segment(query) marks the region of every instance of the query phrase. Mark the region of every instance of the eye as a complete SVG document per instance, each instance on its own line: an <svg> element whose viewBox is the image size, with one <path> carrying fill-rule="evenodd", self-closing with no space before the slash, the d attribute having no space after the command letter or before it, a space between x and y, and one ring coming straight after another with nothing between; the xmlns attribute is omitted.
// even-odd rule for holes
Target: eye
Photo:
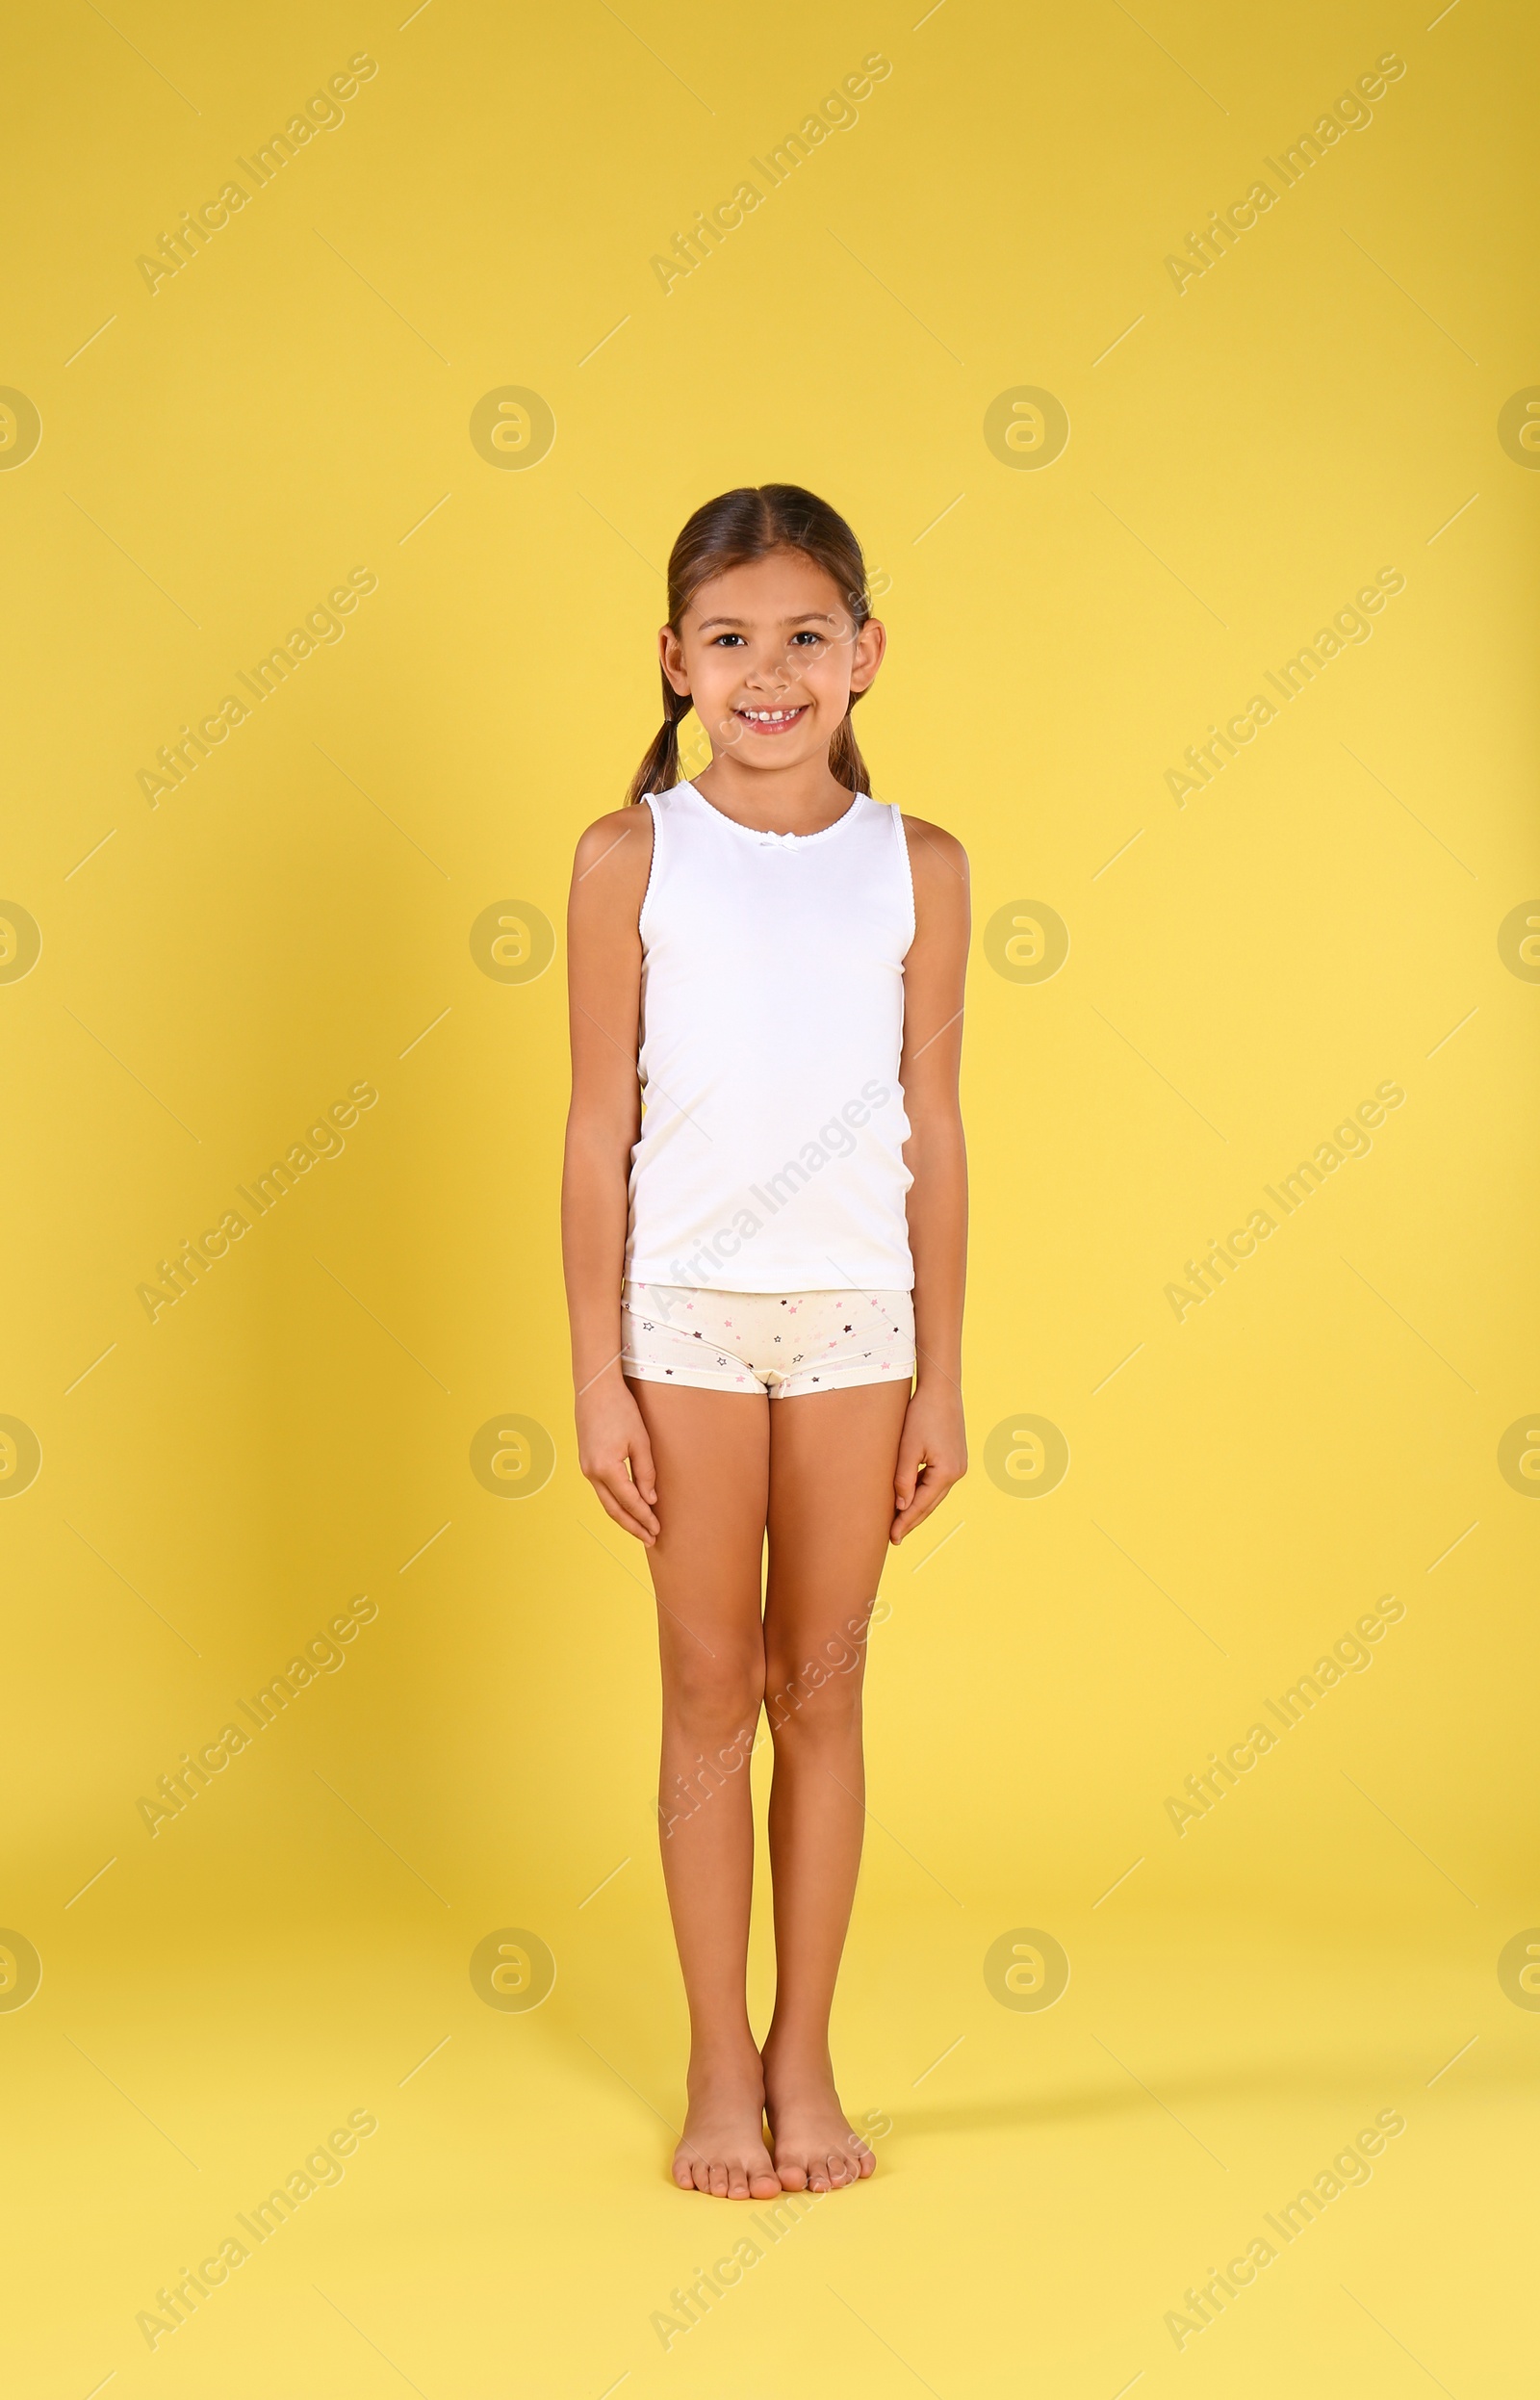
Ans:
<svg viewBox="0 0 1540 2400"><path fill-rule="evenodd" d="M820 647L824 644L824 637L813 630L806 629L792 635L792 645L801 644L809 644Z"/></svg>
<svg viewBox="0 0 1540 2400"><path fill-rule="evenodd" d="M742 645L744 637L734 632L726 632L715 637L711 646L720 646L733 644Z"/></svg>

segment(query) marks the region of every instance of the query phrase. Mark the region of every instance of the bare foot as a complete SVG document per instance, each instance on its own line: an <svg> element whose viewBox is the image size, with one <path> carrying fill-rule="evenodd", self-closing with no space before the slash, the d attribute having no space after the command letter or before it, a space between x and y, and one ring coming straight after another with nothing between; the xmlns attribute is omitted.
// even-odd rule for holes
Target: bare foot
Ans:
<svg viewBox="0 0 1540 2400"><path fill-rule="evenodd" d="M778 2195L783 2185L769 2159L763 2137L764 2082L757 2054L751 2045L742 2055L700 2065L693 2058L687 2080L689 2097L684 2128L673 2163L673 2177L680 2188L733 2199L764 2199Z"/></svg>
<svg viewBox="0 0 1540 2400"><path fill-rule="evenodd" d="M767 2114L772 2135L774 2161L781 2188L820 2192L839 2188L873 2174L876 2162L871 2149L849 2126L839 2103L827 2052L810 2057L774 2049L767 2043L763 2058Z"/></svg>

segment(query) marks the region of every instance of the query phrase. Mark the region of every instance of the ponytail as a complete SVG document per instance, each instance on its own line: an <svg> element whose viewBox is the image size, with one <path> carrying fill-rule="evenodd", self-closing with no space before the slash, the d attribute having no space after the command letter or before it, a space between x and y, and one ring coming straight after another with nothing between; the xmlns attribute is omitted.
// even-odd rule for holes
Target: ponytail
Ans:
<svg viewBox="0 0 1540 2400"><path fill-rule="evenodd" d="M693 706L691 695L676 693L665 675L661 675L665 719L626 793L628 806L637 804L650 794L671 789L681 780L677 730Z"/></svg>
<svg viewBox="0 0 1540 2400"><path fill-rule="evenodd" d="M739 487L705 503L688 521L674 545L668 571L668 624L677 632L695 591L708 579L780 551L796 551L828 573L845 596L857 634L871 616L864 560L853 529L828 503L801 487L771 483L762 487ZM677 730L693 706L691 696L675 692L663 674L664 722L628 788L628 804L637 803L649 793L671 788L681 780ZM835 780L853 792L870 794L872 784L847 711L829 743L829 767ZM851 694L851 709L861 694Z"/></svg>
<svg viewBox="0 0 1540 2400"><path fill-rule="evenodd" d="M849 711L832 737L829 754L829 769L836 781L854 793L871 795L871 784L869 771L855 736ZM855 692L851 697L851 707L863 695Z"/></svg>

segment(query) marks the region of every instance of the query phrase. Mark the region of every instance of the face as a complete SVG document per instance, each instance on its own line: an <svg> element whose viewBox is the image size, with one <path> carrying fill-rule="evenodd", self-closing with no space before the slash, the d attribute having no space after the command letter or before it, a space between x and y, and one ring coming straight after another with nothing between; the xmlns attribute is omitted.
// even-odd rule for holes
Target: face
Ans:
<svg viewBox="0 0 1540 2400"><path fill-rule="evenodd" d="M853 695L869 687L886 646L885 629L870 619L859 632L835 581L805 555L785 550L729 571L699 587L678 632L663 628L659 645L664 668L675 692L690 694L717 759L727 753L748 767L791 766L824 757Z"/></svg>

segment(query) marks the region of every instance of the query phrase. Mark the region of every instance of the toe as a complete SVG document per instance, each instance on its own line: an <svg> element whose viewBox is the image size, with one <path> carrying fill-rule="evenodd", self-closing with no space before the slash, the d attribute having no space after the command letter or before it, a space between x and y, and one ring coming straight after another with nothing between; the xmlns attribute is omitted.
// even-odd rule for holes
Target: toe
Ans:
<svg viewBox="0 0 1540 2400"><path fill-rule="evenodd" d="M713 2161L708 2169L708 2188L713 2197L727 2197L729 2184L728 2171L725 2162Z"/></svg>
<svg viewBox="0 0 1540 2400"><path fill-rule="evenodd" d="M690 2162L683 2155L677 2155L674 2160L672 2169L673 2179L678 2186L683 2190L693 2189L693 2180Z"/></svg>
<svg viewBox="0 0 1540 2400"><path fill-rule="evenodd" d="M777 2174L767 2166L763 2169L756 2168L750 2175L750 2194L756 2201L774 2197L784 2187Z"/></svg>
<svg viewBox="0 0 1540 2400"><path fill-rule="evenodd" d="M749 2197L749 2182L746 2169L741 2161L730 2161L728 2167L728 2198L742 2199Z"/></svg>
<svg viewBox="0 0 1540 2400"><path fill-rule="evenodd" d="M863 2178L869 2177L875 2170L876 2161L874 2153L864 2142L857 2142L857 2158L860 2176Z"/></svg>
<svg viewBox="0 0 1540 2400"><path fill-rule="evenodd" d="M808 2180L805 2165L800 2161L789 2157L783 2158L777 2156L776 2169L781 2186L784 2190L801 2190L807 2188Z"/></svg>
<svg viewBox="0 0 1540 2400"><path fill-rule="evenodd" d="M697 2191L708 2194L710 2189L710 2174L709 2161L699 2155L692 2159L692 2171L694 2187Z"/></svg>
<svg viewBox="0 0 1540 2400"><path fill-rule="evenodd" d="M809 2162L808 2188L814 2192L827 2192L831 2187L827 2159L818 2158Z"/></svg>

